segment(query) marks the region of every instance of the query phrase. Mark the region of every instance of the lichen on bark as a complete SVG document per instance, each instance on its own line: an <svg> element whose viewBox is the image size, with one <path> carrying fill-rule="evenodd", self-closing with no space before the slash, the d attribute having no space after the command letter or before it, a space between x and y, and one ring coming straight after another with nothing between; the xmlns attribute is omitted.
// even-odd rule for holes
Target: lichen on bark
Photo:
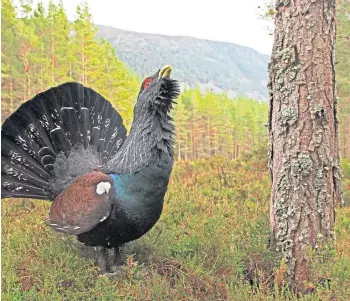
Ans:
<svg viewBox="0 0 350 301"><path fill-rule="evenodd" d="M335 0L310 1L302 0L298 1L276 1L277 12L275 18L275 40L269 66L269 91L270 99L269 122L270 141L269 146L269 165L272 181L271 209L270 213L272 246L286 258L290 280L301 283L308 278L308 263L306 250L311 247L319 247L321 243L334 238L334 229L335 203L342 200L339 172L339 152L338 148L334 70L334 50L335 34L334 11Z"/></svg>

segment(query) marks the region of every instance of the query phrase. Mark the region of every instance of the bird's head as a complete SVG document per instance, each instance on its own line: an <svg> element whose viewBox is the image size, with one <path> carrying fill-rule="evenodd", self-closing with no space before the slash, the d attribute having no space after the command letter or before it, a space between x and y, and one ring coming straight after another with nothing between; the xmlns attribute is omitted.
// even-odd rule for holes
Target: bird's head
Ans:
<svg viewBox="0 0 350 301"><path fill-rule="evenodd" d="M153 75L148 77L143 81L138 95L137 102L135 106L135 114L140 113L147 113L151 114L156 112L163 113L167 114L172 107L173 100L179 96L180 92L179 86L177 81L170 78L170 75L173 68L169 65L165 65L160 69Z"/></svg>
<svg viewBox="0 0 350 301"><path fill-rule="evenodd" d="M171 66L167 65L159 70L153 75L146 78L142 83L134 109L134 116L132 125L128 136L118 151L117 155L111 160L105 171L108 172L112 170L116 170L114 166L126 165L122 168L130 172L135 172L147 165L155 158L162 159L157 161L158 166L162 162L168 166L172 166L171 161L173 157L173 148L175 131L172 119L169 114L175 99L180 93L179 85L177 81L170 78Z"/></svg>

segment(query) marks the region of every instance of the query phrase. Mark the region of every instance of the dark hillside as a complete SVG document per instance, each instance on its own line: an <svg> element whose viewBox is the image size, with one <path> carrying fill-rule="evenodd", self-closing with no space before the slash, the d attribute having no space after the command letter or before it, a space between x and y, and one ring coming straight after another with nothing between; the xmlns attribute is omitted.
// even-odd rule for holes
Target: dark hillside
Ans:
<svg viewBox="0 0 350 301"><path fill-rule="evenodd" d="M99 25L99 30L96 36L105 38L111 42L115 48L120 59L141 75L153 73L155 69L166 63L174 65L174 76L182 82L193 86L199 83L202 90L211 90L215 92L227 91L230 96L243 95L262 100L267 98L267 66L269 57L258 52L250 48L230 43L199 39L185 36L169 36L153 34L138 33Z"/></svg>

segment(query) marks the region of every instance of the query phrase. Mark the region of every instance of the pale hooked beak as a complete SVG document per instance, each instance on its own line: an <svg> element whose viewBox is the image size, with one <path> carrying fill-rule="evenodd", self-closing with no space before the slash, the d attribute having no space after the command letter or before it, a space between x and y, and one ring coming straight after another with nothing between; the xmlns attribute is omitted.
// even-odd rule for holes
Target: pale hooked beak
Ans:
<svg viewBox="0 0 350 301"><path fill-rule="evenodd" d="M158 80L165 77L169 77L171 73L172 69L171 65L166 65L162 67L159 72Z"/></svg>

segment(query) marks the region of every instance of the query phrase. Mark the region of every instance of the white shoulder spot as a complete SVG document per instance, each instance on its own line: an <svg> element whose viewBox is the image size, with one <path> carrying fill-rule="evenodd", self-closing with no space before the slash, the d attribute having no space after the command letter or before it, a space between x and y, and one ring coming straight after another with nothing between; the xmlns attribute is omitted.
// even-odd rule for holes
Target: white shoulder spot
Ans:
<svg viewBox="0 0 350 301"><path fill-rule="evenodd" d="M101 195L105 193L108 193L111 187L111 184L108 182L101 182L97 184L96 191L97 194Z"/></svg>

